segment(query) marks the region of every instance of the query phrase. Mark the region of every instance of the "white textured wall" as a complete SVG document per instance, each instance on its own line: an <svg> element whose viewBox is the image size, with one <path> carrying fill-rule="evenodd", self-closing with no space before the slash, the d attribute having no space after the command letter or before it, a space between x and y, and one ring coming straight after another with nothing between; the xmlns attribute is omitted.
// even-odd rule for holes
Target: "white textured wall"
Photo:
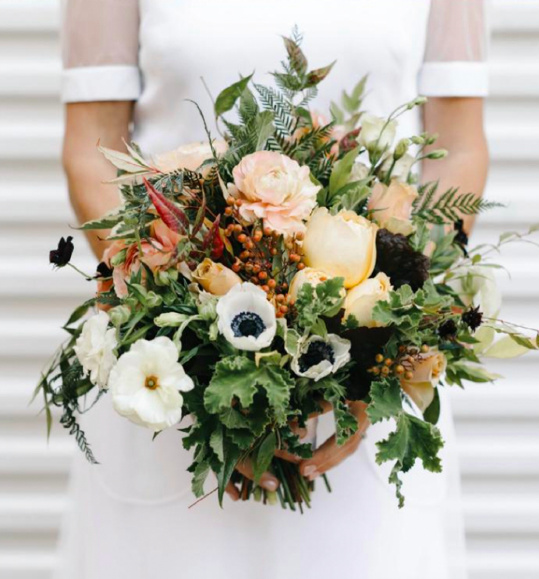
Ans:
<svg viewBox="0 0 539 579"><path fill-rule="evenodd" d="M68 467L73 448L71 440L56 426L50 445L45 442L43 418L27 403L40 369L61 335L58 328L72 307L87 296L89 287L69 270L52 273L47 262L47 252L74 221L68 206L59 160L63 116L58 101L59 83L58 0L0 0L0 579L49 579L60 520L64 506ZM471 579L539 579L539 358L531 356L523 361L492 365L507 377L497 385L469 386L467 393L455 392L455 407L462 463ZM502 229L522 229L539 219L539 0L495 0L493 13L492 94L487 106L487 126L493 162L487 196L511 203L508 208L487 214L481 221L474 241L494 240ZM504 316L539 328L539 249L521 245L509 249L502 259L513 271L513 280L501 279L506 301ZM77 263L91 272L93 265L79 234L75 232Z"/></svg>

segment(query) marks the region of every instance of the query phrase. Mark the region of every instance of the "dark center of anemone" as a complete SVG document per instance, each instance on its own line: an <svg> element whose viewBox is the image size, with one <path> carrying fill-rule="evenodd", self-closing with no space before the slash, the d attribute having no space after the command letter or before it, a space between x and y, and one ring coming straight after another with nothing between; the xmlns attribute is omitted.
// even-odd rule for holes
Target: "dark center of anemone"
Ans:
<svg viewBox="0 0 539 579"><path fill-rule="evenodd" d="M331 345L321 340L317 340L310 343L306 352L299 357L299 368L302 373L306 372L310 368L320 363L325 360L329 361L333 365L335 361L334 351Z"/></svg>
<svg viewBox="0 0 539 579"><path fill-rule="evenodd" d="M241 312L234 317L231 324L231 327L235 337L248 337L252 336L257 339L266 329L264 322L260 316L253 312Z"/></svg>

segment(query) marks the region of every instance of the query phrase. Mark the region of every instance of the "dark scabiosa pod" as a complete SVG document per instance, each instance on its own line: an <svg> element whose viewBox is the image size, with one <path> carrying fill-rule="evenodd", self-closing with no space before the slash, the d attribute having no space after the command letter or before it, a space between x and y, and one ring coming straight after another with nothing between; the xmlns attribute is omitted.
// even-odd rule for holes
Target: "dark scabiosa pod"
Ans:
<svg viewBox="0 0 539 579"><path fill-rule="evenodd" d="M424 254L414 251L406 237L401 234L394 234L385 229L380 229L377 234L376 242L377 250L377 258L374 273L384 272L391 280L392 285L397 289L406 284L410 285L414 292L421 288L429 278L429 274L430 260Z"/></svg>
<svg viewBox="0 0 539 579"><path fill-rule="evenodd" d="M112 276L113 272L113 270L104 262L100 262L96 270L96 277L99 278L108 278Z"/></svg>
<svg viewBox="0 0 539 579"><path fill-rule="evenodd" d="M440 337L444 340L452 340L456 337L458 329L456 322L452 319L448 319L441 324L438 329L438 333Z"/></svg>
<svg viewBox="0 0 539 579"><path fill-rule="evenodd" d="M72 237L68 235L67 239L61 238L56 249L49 251L49 259L50 263L59 268L67 265L71 259L74 250L74 246L72 242Z"/></svg>
<svg viewBox="0 0 539 579"><path fill-rule="evenodd" d="M468 236L465 232L463 228L463 220L457 220L454 224L454 228L457 233L455 237L455 241L462 249L466 255L468 255L467 251L467 247L469 240Z"/></svg>
<svg viewBox="0 0 539 579"><path fill-rule="evenodd" d="M482 323L483 314L479 310L479 305L475 308L471 307L471 308L462 314L462 321L469 327L472 332L479 328Z"/></svg>

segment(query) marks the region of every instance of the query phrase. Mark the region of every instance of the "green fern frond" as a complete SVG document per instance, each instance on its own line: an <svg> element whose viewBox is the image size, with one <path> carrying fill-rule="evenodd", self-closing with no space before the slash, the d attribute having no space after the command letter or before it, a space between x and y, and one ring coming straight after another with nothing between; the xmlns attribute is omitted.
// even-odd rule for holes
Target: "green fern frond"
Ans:
<svg viewBox="0 0 539 579"><path fill-rule="evenodd" d="M451 188L444 192L440 197L436 198L436 194L439 186L439 182L432 182L419 187L418 191L419 195L416 200L413 213L414 215L431 223L440 224L456 222L464 216L474 215L498 207L503 207L503 204L485 200L472 193L459 194L459 188Z"/></svg>

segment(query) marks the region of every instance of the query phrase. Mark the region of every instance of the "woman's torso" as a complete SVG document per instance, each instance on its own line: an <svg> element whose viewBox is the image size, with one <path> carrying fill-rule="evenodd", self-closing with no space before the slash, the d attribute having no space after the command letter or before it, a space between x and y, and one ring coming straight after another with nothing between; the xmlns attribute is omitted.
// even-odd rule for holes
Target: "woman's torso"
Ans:
<svg viewBox="0 0 539 579"><path fill-rule="evenodd" d="M350 90L364 74L369 75L365 108L376 114L387 114L396 107L417 96L417 76L423 60L430 0L271 0L140 0L140 65L143 82L143 92L136 106L135 121L135 139L147 152L154 153L173 149L183 143L205 138L202 121L194 105L184 99L194 99L201 107L215 135L211 100L202 78L214 98L224 88L240 77L254 72L259 82L270 83L272 78L266 72L276 70L286 53L280 35L289 35L296 24L304 39L302 46L313 69L337 60L331 74L320 86L320 92L311 107L326 113L332 100L339 102L342 89ZM416 111L404 116L400 123L400 134L408 135L418 131L419 121Z"/></svg>

